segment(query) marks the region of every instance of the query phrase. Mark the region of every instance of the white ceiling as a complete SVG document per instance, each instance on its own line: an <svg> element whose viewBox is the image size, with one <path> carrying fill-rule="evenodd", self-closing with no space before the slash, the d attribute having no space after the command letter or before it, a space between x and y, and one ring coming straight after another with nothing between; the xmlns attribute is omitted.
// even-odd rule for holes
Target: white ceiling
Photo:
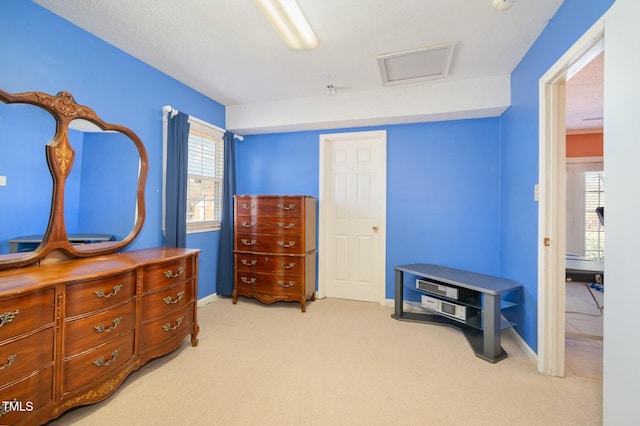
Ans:
<svg viewBox="0 0 640 426"><path fill-rule="evenodd" d="M584 133L592 131L602 131L603 127L604 101L604 52L602 52L588 63L576 74L568 80L566 85L567 131L574 133Z"/></svg>
<svg viewBox="0 0 640 426"><path fill-rule="evenodd" d="M509 75L561 5L562 0L516 0L510 9L498 13L489 0L297 0L319 41L319 47L310 51L291 51L280 39L253 1L249 0L77 0L33 0L37 3L104 40L226 106L248 106L310 99L326 95L326 85L334 85L338 91L337 98L365 93L384 99L388 88L383 87L376 59L378 55L450 42L457 42L448 78L442 80L414 83L415 87L465 81L481 77Z"/></svg>

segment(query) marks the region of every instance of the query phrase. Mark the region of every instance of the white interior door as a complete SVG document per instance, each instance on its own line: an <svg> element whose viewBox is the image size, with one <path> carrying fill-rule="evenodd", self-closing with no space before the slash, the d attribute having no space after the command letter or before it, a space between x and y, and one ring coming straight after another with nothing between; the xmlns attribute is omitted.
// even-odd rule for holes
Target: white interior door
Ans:
<svg viewBox="0 0 640 426"><path fill-rule="evenodd" d="M319 250L319 296L384 303L385 295L385 235L386 213L386 131L373 131L320 135L320 239Z"/></svg>

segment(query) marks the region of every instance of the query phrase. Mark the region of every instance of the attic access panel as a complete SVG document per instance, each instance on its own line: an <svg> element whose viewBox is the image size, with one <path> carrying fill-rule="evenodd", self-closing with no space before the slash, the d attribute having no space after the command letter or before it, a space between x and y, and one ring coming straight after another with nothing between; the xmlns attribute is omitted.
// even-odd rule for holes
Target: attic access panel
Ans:
<svg viewBox="0 0 640 426"><path fill-rule="evenodd" d="M450 42L428 47L413 49L405 51L379 55L377 59L383 83L386 86L416 82L435 79L447 78L456 42Z"/></svg>

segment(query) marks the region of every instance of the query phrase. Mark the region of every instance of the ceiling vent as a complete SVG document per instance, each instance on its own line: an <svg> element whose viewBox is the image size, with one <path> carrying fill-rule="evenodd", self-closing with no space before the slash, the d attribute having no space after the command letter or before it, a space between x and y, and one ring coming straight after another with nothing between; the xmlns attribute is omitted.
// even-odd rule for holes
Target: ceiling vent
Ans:
<svg viewBox="0 0 640 426"><path fill-rule="evenodd" d="M417 82L427 80L447 78L450 67L456 42L451 42L428 47L414 49L405 51L379 55L377 59L384 87L385 86Z"/></svg>

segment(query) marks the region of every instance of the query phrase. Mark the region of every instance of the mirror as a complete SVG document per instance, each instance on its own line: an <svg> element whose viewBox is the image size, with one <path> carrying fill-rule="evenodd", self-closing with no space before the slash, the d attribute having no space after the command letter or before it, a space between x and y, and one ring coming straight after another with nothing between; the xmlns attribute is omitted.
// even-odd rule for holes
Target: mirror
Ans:
<svg viewBox="0 0 640 426"><path fill-rule="evenodd" d="M134 143L126 134L113 131L104 131L86 120L75 120L70 123L68 137L72 148L75 152L75 160L65 184L65 196L64 215L67 234L74 244L92 244L98 242L124 239L133 229L136 218L136 187L140 158Z"/></svg>
<svg viewBox="0 0 640 426"><path fill-rule="evenodd" d="M38 235L43 236L47 227L51 207L53 180L47 165L44 146L55 137L56 123L52 115L42 108L27 104L6 104L0 102L0 177L0 255L15 252L35 250L40 243L36 241Z"/></svg>
<svg viewBox="0 0 640 426"><path fill-rule="evenodd" d="M0 90L0 269L26 265L43 260L63 260L67 258L92 256L115 252L129 245L140 232L144 221L144 188L147 172L147 154L138 136L126 127L104 122L90 108L77 104L69 93L61 92L54 96L38 92L11 94Z"/></svg>

